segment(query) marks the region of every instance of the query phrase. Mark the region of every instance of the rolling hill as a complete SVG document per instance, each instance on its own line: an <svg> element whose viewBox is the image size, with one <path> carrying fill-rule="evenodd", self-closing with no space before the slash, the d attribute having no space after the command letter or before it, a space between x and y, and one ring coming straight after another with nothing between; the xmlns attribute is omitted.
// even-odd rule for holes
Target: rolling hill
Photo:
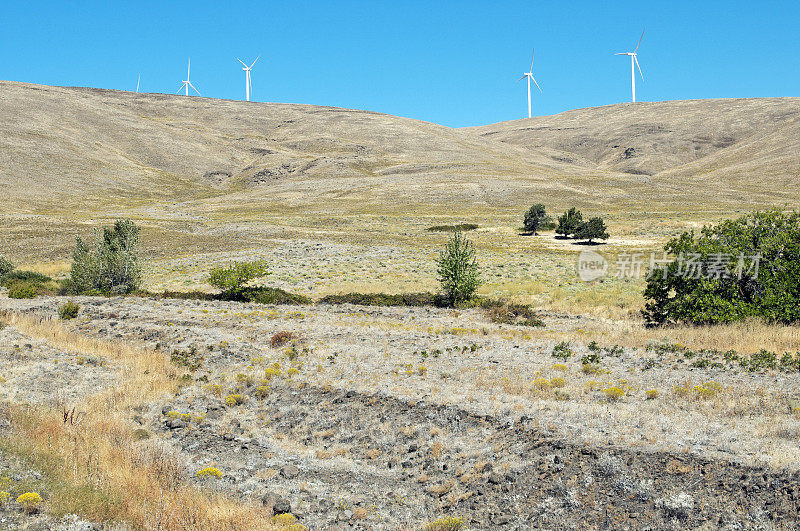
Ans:
<svg viewBox="0 0 800 531"><path fill-rule="evenodd" d="M465 130L485 138L524 148L536 153L553 152L555 159L582 167L643 176L656 187L682 187L686 193L694 194L697 190L716 186L722 189L749 191L764 197L773 193L778 202L788 187L796 187L800 180L800 98L766 98L760 99L670 101L651 103L622 104L576 110L554 115L499 123Z"/></svg>
<svg viewBox="0 0 800 531"><path fill-rule="evenodd" d="M263 103L0 82L0 184L6 192L0 214L91 212L139 208L166 212L176 203L214 210L231 210L268 204L349 211L367 208L399 212L416 209L517 207L537 198L559 207L568 203L619 208L707 209L797 202L800 173L800 98L684 101L614 105L472 128L458 129L373 112L295 104Z"/></svg>

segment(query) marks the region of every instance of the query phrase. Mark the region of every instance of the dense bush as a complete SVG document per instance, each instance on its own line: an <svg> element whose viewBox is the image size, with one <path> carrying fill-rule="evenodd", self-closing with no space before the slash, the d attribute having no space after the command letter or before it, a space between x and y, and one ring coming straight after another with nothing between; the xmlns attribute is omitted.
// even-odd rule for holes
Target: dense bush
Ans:
<svg viewBox="0 0 800 531"><path fill-rule="evenodd" d="M341 304L351 304L369 306L408 306L412 307L421 306L446 306L448 302L442 295L427 292L417 293L389 294L383 293L351 293L345 294L329 295L319 299L319 303L336 305Z"/></svg>
<svg viewBox="0 0 800 531"><path fill-rule="evenodd" d="M15 299L27 299L34 298L40 294L39 285L31 282L19 281L10 284L9 286L8 297Z"/></svg>
<svg viewBox="0 0 800 531"><path fill-rule="evenodd" d="M583 223L582 213L578 210L572 207L561 216L558 219L558 224L555 231L558 234L568 237L573 236L581 227Z"/></svg>
<svg viewBox="0 0 800 531"><path fill-rule="evenodd" d="M76 303L72 301L68 301L60 306L59 305L58 312L59 318L63 320L68 320L76 318L79 312L80 306Z"/></svg>
<svg viewBox="0 0 800 531"><path fill-rule="evenodd" d="M177 291L165 290L160 293L152 293L146 292L142 295L151 296L167 299L190 300L199 300L210 301L219 299L219 295L200 291Z"/></svg>
<svg viewBox="0 0 800 531"><path fill-rule="evenodd" d="M13 263L4 257L5 256L0 255L0 280L1 280L14 269Z"/></svg>
<svg viewBox="0 0 800 531"><path fill-rule="evenodd" d="M219 289L224 297L233 300L239 300L247 284L253 280L268 275L269 271L266 262L260 260L249 262L235 262L228 266L213 268L209 276L208 281L211 285Z"/></svg>
<svg viewBox="0 0 800 531"><path fill-rule="evenodd" d="M473 296L480 283L478 267L473 244L459 232L455 232L449 240L444 250L441 251L437 263L437 274L445 295L452 306L468 300Z"/></svg>
<svg viewBox="0 0 800 531"><path fill-rule="evenodd" d="M432 232L456 232L469 231L474 230L478 228L478 224L468 223L459 223L461 224L449 225L439 225L430 227L425 230Z"/></svg>
<svg viewBox="0 0 800 531"><path fill-rule="evenodd" d="M70 278L67 284L68 290L77 293L125 294L135 291L140 287L142 278L137 252L139 237L139 229L130 219L116 220L112 227L104 227L96 233L94 242L91 247L77 237Z"/></svg>
<svg viewBox="0 0 800 531"><path fill-rule="evenodd" d="M608 239L609 235L606 227L601 217L594 217L580 225L577 229L574 234L575 239L582 240L587 240L592 244L594 239Z"/></svg>
<svg viewBox="0 0 800 531"><path fill-rule="evenodd" d="M142 296L152 296L169 299L213 301L214 300L224 300L265 304L276 304L299 305L309 304L313 301L309 297L288 292L279 288L269 287L246 287L236 292L214 294L200 291L174 291L166 290L157 294L142 292Z"/></svg>
<svg viewBox="0 0 800 531"><path fill-rule="evenodd" d="M430 306L437 307L445 307L449 305L449 301L444 295L427 292L417 293L389 294L381 293L356 293L329 295L317 300L323 304L352 304L368 306L395 306L418 307ZM470 300L465 302L464 306L484 309L491 322L516 325L539 327L545 326L533 309L527 305L511 303L502 300L474 297Z"/></svg>
<svg viewBox="0 0 800 531"><path fill-rule="evenodd" d="M48 276L36 272L20 270L14 270L0 278L0 284L9 288L8 297L20 299L29 298L33 298L39 295L54 294L57 289L57 284Z"/></svg>
<svg viewBox="0 0 800 531"><path fill-rule="evenodd" d="M656 271L651 271L644 294L647 300L643 316L651 323L680 322L702 324L729 322L755 316L772 322L793 323L800 321L800 213L774 211L754 212L734 220L728 220L716 226L705 226L698 237L692 232L686 232L668 242L664 249L672 257Z"/></svg>
<svg viewBox="0 0 800 531"><path fill-rule="evenodd" d="M237 299L246 302L265 304L304 305L312 302L310 298L305 296L288 292L279 288L269 287L253 287L251 288L245 288L238 293L239 298Z"/></svg>
<svg viewBox="0 0 800 531"><path fill-rule="evenodd" d="M535 204L525 213L523 221L523 231L536 235L539 230L546 230L556 227L551 216L547 215L545 206L542 204Z"/></svg>
<svg viewBox="0 0 800 531"><path fill-rule="evenodd" d="M13 270L1 278L0 281L4 285L8 287L15 283L24 282L37 285L41 285L52 282L52 278L37 272L24 270Z"/></svg>

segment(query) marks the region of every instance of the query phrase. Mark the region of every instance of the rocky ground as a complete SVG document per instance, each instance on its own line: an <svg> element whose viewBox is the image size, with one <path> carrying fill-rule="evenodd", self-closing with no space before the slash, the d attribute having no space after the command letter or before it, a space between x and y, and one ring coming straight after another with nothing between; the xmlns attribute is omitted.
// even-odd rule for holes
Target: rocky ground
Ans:
<svg viewBox="0 0 800 531"><path fill-rule="evenodd" d="M716 361L713 367L691 367L681 352L605 347L598 352L572 340L569 356L556 357L561 336L572 336L593 320L582 316L546 315L544 330L493 324L478 310L457 311L427 308L372 308L322 305L274 307L233 303L122 298L76 298L82 311L68 326L81 334L156 348L174 360L185 384L174 398L131 416L145 438L161 441L180 454L192 474L211 466L221 473L194 480L205 487L264 502L276 512L292 512L310 529L415 528L444 516L460 516L470 528L700 528L751 529L792 528L797 525L800 494L796 414L790 409L798 390L793 376L775 372L745 372ZM3 399L18 402L61 401L68 405L115 381L115 366L102 360L81 360L8 326L0 331L0 370ZM0 307L50 317L64 300L55 297L16 302L0 297ZM585 372L579 358L597 353L596 371ZM292 334L283 345L272 340L278 331ZM618 386L624 396L615 398L605 391Z"/></svg>
<svg viewBox="0 0 800 531"><path fill-rule="evenodd" d="M83 520L75 515L68 515L64 517L54 517L42 511L28 512L15 501L14 496L9 496L6 500L2 493L11 490L35 491L42 490L43 479L41 474L13 456L0 452L0 482L2 486L0 490L0 497L4 498L0 506L0 530L57 531L93 531L102 529L101 525Z"/></svg>

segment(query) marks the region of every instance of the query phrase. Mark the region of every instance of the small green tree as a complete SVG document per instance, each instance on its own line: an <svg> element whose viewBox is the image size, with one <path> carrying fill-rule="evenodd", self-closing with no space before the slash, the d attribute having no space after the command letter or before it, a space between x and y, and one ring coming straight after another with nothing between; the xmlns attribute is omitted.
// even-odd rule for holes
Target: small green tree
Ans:
<svg viewBox="0 0 800 531"><path fill-rule="evenodd" d="M78 293L130 293L141 287L142 275L137 252L139 237L139 229L131 219L121 219L116 221L112 227L104 227L96 233L92 248L80 238L76 238L76 247L74 252L70 278L71 289Z"/></svg>
<svg viewBox="0 0 800 531"><path fill-rule="evenodd" d="M544 204L535 204L525 213L523 225L525 231L536 235L538 230L545 229L554 226L552 218L546 214L546 210Z"/></svg>
<svg viewBox="0 0 800 531"><path fill-rule="evenodd" d="M574 207L572 207L561 216L558 219L558 225L555 232L566 237L573 236L583 223L582 213Z"/></svg>
<svg viewBox="0 0 800 531"><path fill-rule="evenodd" d="M581 225L576 231L574 237L580 240L587 240L592 244L594 239L608 239L609 235L605 224L601 217L594 217Z"/></svg>
<svg viewBox="0 0 800 531"><path fill-rule="evenodd" d="M4 257L5 256L0 255L0 279L1 279L11 272L14 268L13 263Z"/></svg>
<svg viewBox="0 0 800 531"><path fill-rule="evenodd" d="M266 261L259 260L248 262L236 262L226 267L218 267L211 270L208 281L213 286L217 288L221 291L224 298L238 299L249 282L255 279L269 275L269 270Z"/></svg>
<svg viewBox="0 0 800 531"><path fill-rule="evenodd" d="M473 244L459 232L455 232L449 240L446 247L440 253L437 263L438 267L437 272L444 293L451 305L455 305L468 300L473 296L480 283L478 267Z"/></svg>

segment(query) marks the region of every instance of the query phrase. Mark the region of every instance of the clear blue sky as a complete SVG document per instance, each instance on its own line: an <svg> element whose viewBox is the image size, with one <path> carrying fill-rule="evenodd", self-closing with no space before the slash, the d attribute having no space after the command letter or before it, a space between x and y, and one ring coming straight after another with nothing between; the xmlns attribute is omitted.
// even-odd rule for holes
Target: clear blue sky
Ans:
<svg viewBox="0 0 800 531"><path fill-rule="evenodd" d="M552 114L571 109L627 101L630 97L629 59L612 55L633 48L643 28L647 31L638 55L646 80L637 84L637 99L642 101L731 97L800 96L800 4L794 1L766 2L640 1L636 2L440 1L345 1L225 2L141 1L135 2L3 1L0 30L0 79L49 84L134 90L139 72L143 91L175 93L185 75L187 57L192 59L192 81L204 96L244 100L244 75L235 56L249 62L263 54L253 70L253 100L294 102L372 110L454 126L479 125L526 116L525 82L514 83L529 66L532 46L537 50L534 74L545 92L534 96L534 114Z"/></svg>

